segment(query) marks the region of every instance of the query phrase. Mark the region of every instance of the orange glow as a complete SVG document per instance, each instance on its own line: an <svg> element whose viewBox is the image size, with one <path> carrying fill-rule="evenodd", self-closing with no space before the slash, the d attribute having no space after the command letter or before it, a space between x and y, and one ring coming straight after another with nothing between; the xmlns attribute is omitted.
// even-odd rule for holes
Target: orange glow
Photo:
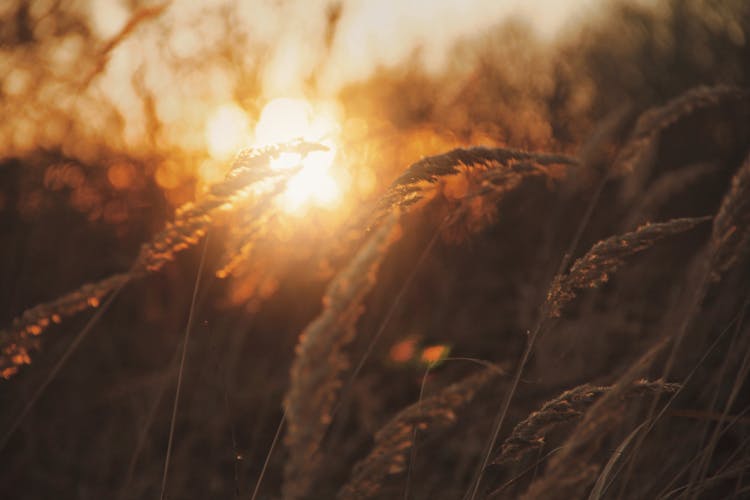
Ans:
<svg viewBox="0 0 750 500"><path fill-rule="evenodd" d="M180 178L177 172L178 166L174 162L167 160L158 166L155 173L155 179L158 185L164 189L169 190L177 188L180 184Z"/></svg>
<svg viewBox="0 0 750 500"><path fill-rule="evenodd" d="M409 338L398 342L392 346L389 352L389 355L392 361L396 363L406 363L413 359L416 352L417 339L413 338Z"/></svg>
<svg viewBox="0 0 750 500"><path fill-rule="evenodd" d="M13 355L12 358L12 362L16 365L26 364L30 364L31 360L27 352L23 351L21 352Z"/></svg>
<svg viewBox="0 0 750 500"><path fill-rule="evenodd" d="M301 165L301 170L288 181L287 189L280 197L279 201L283 209L289 213L300 213L310 205L314 205L331 208L337 204L342 196L340 184L330 171L336 156L337 150L335 137L339 130L335 107L320 105L316 110L311 103L301 99L280 98L270 101L264 108L255 129L256 144L260 146L299 139L320 143L328 147L327 151L312 152L303 158L297 154L283 154L271 163L272 168L282 170Z"/></svg>
<svg viewBox="0 0 750 500"><path fill-rule="evenodd" d="M449 347L445 345L437 345L424 348L421 355L421 359L423 363L430 364L435 364L440 362L445 359L448 355L450 351Z"/></svg>
<svg viewBox="0 0 750 500"><path fill-rule="evenodd" d="M110 183L115 189L125 189L131 186L135 177L134 167L128 163L115 163L108 168L107 172L107 176Z"/></svg>

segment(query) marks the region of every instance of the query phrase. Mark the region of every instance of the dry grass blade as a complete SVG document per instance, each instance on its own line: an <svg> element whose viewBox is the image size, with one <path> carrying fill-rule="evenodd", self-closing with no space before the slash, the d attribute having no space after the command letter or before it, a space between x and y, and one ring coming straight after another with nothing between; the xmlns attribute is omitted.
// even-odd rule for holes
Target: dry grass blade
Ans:
<svg viewBox="0 0 750 500"><path fill-rule="evenodd" d="M589 384L584 384L564 392L555 398L545 403L539 410L532 413L525 419L517 424L510 436L505 441L498 456L492 462L496 464L502 464L521 460L529 453L539 449L545 442L545 436L556 426L578 420L590 406L604 394L612 390L612 386L593 386ZM633 397L651 393L671 393L676 391L679 386L675 384L664 383L660 381L650 382L646 380L641 380L632 384L621 397Z"/></svg>
<svg viewBox="0 0 750 500"><path fill-rule="evenodd" d="M717 280L744 257L750 247L750 156L748 156L733 178L730 189L723 201L713 224L711 251L711 278Z"/></svg>
<svg viewBox="0 0 750 500"><path fill-rule="evenodd" d="M331 282L323 299L324 309L317 318L312 321L301 334L290 376L290 387L285 399L286 416L288 425L285 443L290 455L285 468L283 496L289 499L301 498L309 494L321 460L320 445L330 422L338 391L342 383L340 375L348 368L349 362L343 350L355 335L355 325L362 312L362 300L375 284L377 271L387 250L397 237L400 231L397 214L392 214L370 237L350 262Z"/></svg>
<svg viewBox="0 0 750 500"><path fill-rule="evenodd" d="M560 317L562 308L576 296L576 290L598 287L609 279L609 275L613 273L624 263L624 259L648 248L662 238L684 232L703 222L710 221L711 217L685 218L673 219L667 222L646 224L631 232L611 237L598 242L582 257L575 261L568 273L556 276L548 294L545 306L547 313L550 317Z"/></svg>
<svg viewBox="0 0 750 500"><path fill-rule="evenodd" d="M606 464L593 487L588 500L599 500L606 491L608 487L607 481L611 474L614 467L632 441L645 426L647 422L643 422L633 430L618 446Z"/></svg>
<svg viewBox="0 0 750 500"><path fill-rule="evenodd" d="M418 202L425 197L425 185L433 184L443 177L460 173L464 169L476 169L489 170L518 167L519 173L532 171L531 164L543 167L553 165L574 165L578 162L570 157L562 155L527 152L501 148L474 147L466 149L455 149L443 154L427 157L413 164L398 178L393 182L379 202L376 211L375 221L396 207L405 208Z"/></svg>
<svg viewBox="0 0 750 500"><path fill-rule="evenodd" d="M424 431L433 431L449 427L456 419L456 412L472 400L479 389L498 374L500 370L488 368L457 383L450 385L434 396L422 400L402 410L376 434L374 447L367 457L355 465L351 479L339 492L338 499L361 499L372 498L378 494L388 476L405 472L407 456L413 444L414 428Z"/></svg>
<svg viewBox="0 0 750 500"><path fill-rule="evenodd" d="M235 198L254 183L272 178L279 178L281 183L294 171L274 172L269 165L269 161L283 152L294 152L302 155L326 148L321 145L299 141L255 149L250 149L238 155L225 179L209 188L207 193L195 203L187 203L178 209L173 220L149 242L142 245L140 252L133 266L128 272L113 275L97 282L86 284L52 301L35 306L25 311L13 321L8 329L0 331L0 377L7 379L15 375L22 365L31 363L30 352L39 347L39 335L52 324L61 322L63 318L72 316L89 308L97 307L105 296L130 281L147 273L158 271L168 262L174 259L175 254L197 243L204 234L214 215L215 211L222 207L231 206Z"/></svg>

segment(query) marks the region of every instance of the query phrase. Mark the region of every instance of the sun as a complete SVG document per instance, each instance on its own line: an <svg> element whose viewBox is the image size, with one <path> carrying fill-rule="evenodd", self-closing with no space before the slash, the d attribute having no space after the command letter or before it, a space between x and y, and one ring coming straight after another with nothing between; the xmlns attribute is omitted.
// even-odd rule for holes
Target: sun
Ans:
<svg viewBox="0 0 750 500"><path fill-rule="evenodd" d="M237 105L224 105L219 107L208 121L206 127L206 139L211 156L216 159L224 159L247 145L258 147L300 139L321 144L327 147L327 151L317 151L303 155L285 152L271 162L271 168L279 170L301 167L288 181L286 189L278 198L279 206L288 214L302 214L311 206L334 208L342 199L341 182L330 172L337 155L337 137L340 132L336 106L325 103L312 103L304 99L286 98L276 98L265 104L251 135L247 115Z"/></svg>
<svg viewBox="0 0 750 500"><path fill-rule="evenodd" d="M303 99L280 98L270 101L263 109L255 128L255 141L258 146L301 139L325 145L329 150L310 153L303 158L298 154L283 154L271 163L272 168L281 170L301 165L301 170L288 181L287 188L280 198L281 205L287 212L298 213L311 205L326 207L332 207L342 198L339 184L330 171L337 154L336 138L340 128L336 119L335 109L330 106L319 105L315 107L309 102Z"/></svg>

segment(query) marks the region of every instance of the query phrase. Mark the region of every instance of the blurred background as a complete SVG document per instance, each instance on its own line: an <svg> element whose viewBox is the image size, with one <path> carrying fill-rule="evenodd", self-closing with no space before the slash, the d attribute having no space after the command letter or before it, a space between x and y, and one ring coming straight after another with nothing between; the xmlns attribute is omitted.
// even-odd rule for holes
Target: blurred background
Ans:
<svg viewBox="0 0 750 500"><path fill-rule="evenodd" d="M6 326L27 308L129 267L141 247L171 219L176 208L195 199L227 173L238 150L301 136L330 148L281 198L281 212L251 250L241 249L253 216L233 213L217 221L211 231L176 431L168 492L171 499L249 497L277 427L297 335L318 312L325 285L361 242L368 207L404 168L424 156L474 144L578 155L603 132L610 141L586 170L555 191L539 179L512 193L480 223L481 231L450 231L416 267L444 211L436 205L405 219L403 236L388 256L351 352L361 354L413 268L416 274L330 433L328 477L320 478L319 498L330 498L348 476L352 460L368 452L372 434L399 409L415 401L431 347L514 367L550 280L588 202L596 180L640 112L698 85L747 85L750 74L750 4L744 0L516 1L223 1L189 2L5 0L0 8L0 326ZM181 254L161 271L128 286L52 383L1 452L0 490L5 498L139 498L158 495L170 418L176 368L202 245ZM557 336L542 343L512 417L514 422L565 387L588 381L606 382L637 355L672 289L664 264L686 264L705 233L678 239L637 262L635 270L594 299L564 321ZM667 134L656 153L654 177L688 163L712 162L711 175L660 209L658 218L705 215L716 209L750 138L747 106L726 106L704 112ZM432 466L417 470L417 498L459 498L492 418L493 404L474 410L460 436L445 437ZM46 331L31 364L0 386L0 431L4 432L88 318L87 313ZM580 248L622 230L635 195L617 181L607 187ZM278 497L284 451L274 453L260 497ZM431 375L438 386L472 367L449 363ZM725 320L734 310L724 303L714 313ZM653 445L664 449L672 443L667 437Z"/></svg>

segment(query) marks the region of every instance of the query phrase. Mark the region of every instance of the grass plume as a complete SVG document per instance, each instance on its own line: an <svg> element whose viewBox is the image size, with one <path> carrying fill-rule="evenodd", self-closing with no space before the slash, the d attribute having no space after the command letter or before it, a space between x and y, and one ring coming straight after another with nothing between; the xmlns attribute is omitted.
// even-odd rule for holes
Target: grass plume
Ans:
<svg viewBox="0 0 750 500"><path fill-rule="evenodd" d="M538 167L557 165L571 166L577 164L576 160L565 155L527 152L502 148L473 147L466 149L455 149L443 154L426 157L408 167L404 173L393 181L379 201L374 219L377 220L390 210L397 208L403 209L419 202L426 196L426 187L437 183L441 178L457 174L463 171L486 171L486 185L499 184L502 177L509 172L519 176L528 175L538 172Z"/></svg>
<svg viewBox="0 0 750 500"><path fill-rule="evenodd" d="M575 261L567 273L556 276L549 291L545 305L550 317L559 317L563 307L575 297L577 290L597 287L606 282L613 273L624 264L624 259L649 248L660 239L687 231L704 222L710 221L711 217L673 219L666 222L645 224L634 231L608 238L598 242L583 256Z"/></svg>
<svg viewBox="0 0 750 500"><path fill-rule="evenodd" d="M324 146L302 141L273 145L268 147L246 150L237 156L224 180L209 187L206 193L195 203L189 202L178 208L172 221L150 241L142 245L140 252L129 272L116 274L96 282L86 284L52 301L35 306L25 311L5 330L0 330L0 377L7 379L15 375L22 366L31 362L31 351L39 347L39 335L52 324L59 323L64 319L99 305L102 299L116 289L145 274L158 271L178 253L194 245L203 237L217 210L223 207L231 207L235 197L257 182L275 178L282 182L294 171L276 172L271 169L269 163L271 159L284 152L295 152L303 155L313 151L325 150Z"/></svg>
<svg viewBox="0 0 750 500"><path fill-rule="evenodd" d="M412 448L415 428L422 432L432 432L450 427L456 420L456 412L469 403L480 388L491 381L498 373L497 369L488 368L449 386L432 396L422 400L402 410L389 421L375 436L373 449L366 457L354 466L351 479L340 490L338 496L339 500L369 499L377 496L388 477L402 473L406 470L407 457Z"/></svg>
<svg viewBox="0 0 750 500"><path fill-rule="evenodd" d="M520 461L530 453L545 445L545 435L557 426L579 420L588 408L603 395L611 390L612 386L595 386L588 384L584 384L565 391L558 396L544 403L540 409L532 413L525 419L516 425L511 434L503 443L500 452L493 461L494 465ZM677 391L678 385L659 382L650 382L646 380L640 380L634 383L621 397L634 397L655 392L671 393Z"/></svg>
<svg viewBox="0 0 750 500"><path fill-rule="evenodd" d="M745 257L750 247L750 156L748 156L733 177L730 189L724 198L718 213L714 220L712 233L711 258L711 267L712 279L717 280L730 269Z"/></svg>
<svg viewBox="0 0 750 500"><path fill-rule="evenodd" d="M750 95L746 89L729 85L718 85L714 86L700 86L693 88L670 100L666 104L652 108L641 114L627 142L620 151L613 167L616 172L632 172L643 161L655 144L662 132L681 120L699 110L724 103L730 101L747 99Z"/></svg>
<svg viewBox="0 0 750 500"><path fill-rule="evenodd" d="M321 442L328 427L339 390L342 384L341 375L349 366L349 361L343 349L354 339L356 323L363 311L362 301L375 284L378 270L388 248L399 237L398 215L391 215L374 231L345 268L341 270L328 286L323 299L324 310L302 332L291 369L289 389L284 402L288 427L284 442L289 452L289 458L286 464L283 497L289 499L305 498L310 492L322 460Z"/></svg>

